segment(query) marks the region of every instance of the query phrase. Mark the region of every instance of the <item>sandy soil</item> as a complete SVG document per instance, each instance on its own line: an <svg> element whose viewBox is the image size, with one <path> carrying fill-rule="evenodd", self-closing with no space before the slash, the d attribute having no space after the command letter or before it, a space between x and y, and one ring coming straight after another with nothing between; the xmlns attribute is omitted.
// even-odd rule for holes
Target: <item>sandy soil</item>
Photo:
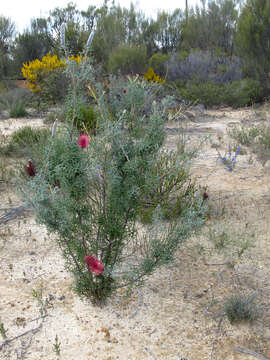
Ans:
<svg viewBox="0 0 270 360"><path fill-rule="evenodd" d="M161 269L148 279L143 287L128 295L125 290L119 290L104 308L99 308L76 297L70 289L72 282L70 274L65 271L63 260L53 238L48 236L45 228L36 224L32 216L23 216L0 226L0 321L6 330L7 342L0 336L0 359L92 360L146 360L150 359L171 360L243 360L253 357L235 350L247 349L270 358L270 319L269 315L270 275L270 258L269 225L270 205L269 172L249 153L239 156L235 171L229 172L218 160L217 153L209 141L204 145L192 167L192 174L202 186L206 186L211 207L211 217L199 234L178 251L175 262ZM185 132L192 144L198 143L205 135L210 135L213 143L222 138L221 154L228 148L229 140L225 130L234 124L251 124L269 121L270 111L266 106L260 110L246 109L238 110L224 109L193 113L193 117L184 121ZM222 316L224 303L229 295L239 293L254 297L259 310L259 319L253 322L231 325L227 318ZM222 231L229 233L235 244L221 252L208 250L213 248L209 239L211 231ZM42 126L42 119L0 120L0 133L9 135L22 125ZM21 204L13 190L0 183L0 216L6 209ZM178 135L178 123L167 123L166 147L171 148L176 146ZM251 245L240 258L236 255L239 248L238 240L248 238ZM57 334L60 344L60 356L54 352L55 338ZM33 295L42 290L39 303ZM42 303L47 313L41 314Z"/></svg>

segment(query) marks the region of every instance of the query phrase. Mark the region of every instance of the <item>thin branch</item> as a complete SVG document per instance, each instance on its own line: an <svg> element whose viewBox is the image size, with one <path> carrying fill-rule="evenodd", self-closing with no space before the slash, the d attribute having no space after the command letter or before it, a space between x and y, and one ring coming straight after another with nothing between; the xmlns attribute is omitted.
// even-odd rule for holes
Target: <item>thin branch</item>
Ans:
<svg viewBox="0 0 270 360"><path fill-rule="evenodd" d="M259 295L260 291L258 290L257 290L247 299L246 304L249 304L251 302Z"/></svg>
<svg viewBox="0 0 270 360"><path fill-rule="evenodd" d="M43 315L39 317L33 319L28 322L32 322L40 319L44 319L44 318L49 316L52 317L52 316L48 314L44 314L46 315Z"/></svg>
<svg viewBox="0 0 270 360"><path fill-rule="evenodd" d="M141 305L143 300L142 292L139 290L139 296L138 296L139 298L138 305L134 313L130 316L129 315L129 319L132 319L136 316Z"/></svg>
<svg viewBox="0 0 270 360"><path fill-rule="evenodd" d="M213 348L215 348L215 344L216 338L220 330L222 323L222 322L224 318L222 317L219 321L217 329L216 329L212 339L212 343L210 356L210 360L213 360L213 357L215 349Z"/></svg>
<svg viewBox="0 0 270 360"><path fill-rule="evenodd" d="M231 262L217 263L208 263L204 262L204 265L211 266L216 266L227 265L231 265L232 267L232 263Z"/></svg>
<svg viewBox="0 0 270 360"><path fill-rule="evenodd" d="M5 340L1 346L0 347L0 351L7 345L11 342L17 339L30 333L34 334L40 330L43 324L43 322L41 322L39 326L30 330L27 331L17 336L10 339Z"/></svg>
<svg viewBox="0 0 270 360"><path fill-rule="evenodd" d="M269 358L255 352L246 348L232 347L232 350L236 352L250 355L257 358L261 360L270 360Z"/></svg>

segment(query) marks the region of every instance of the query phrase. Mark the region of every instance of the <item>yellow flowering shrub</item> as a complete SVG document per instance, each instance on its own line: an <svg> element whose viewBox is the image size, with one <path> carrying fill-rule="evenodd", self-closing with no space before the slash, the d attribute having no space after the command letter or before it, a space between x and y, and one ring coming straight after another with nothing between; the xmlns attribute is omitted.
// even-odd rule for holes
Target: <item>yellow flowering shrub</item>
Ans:
<svg viewBox="0 0 270 360"><path fill-rule="evenodd" d="M165 82L165 80L155 73L154 69L151 67L150 66L145 74L144 72L144 77L147 81L152 82L156 82L161 83Z"/></svg>
<svg viewBox="0 0 270 360"><path fill-rule="evenodd" d="M66 60L60 59L55 55L48 54L42 57L42 60L36 59L28 63L24 63L21 70L23 75L27 81L26 86L33 92L37 93L41 92L42 88L42 82L50 73L56 72L63 71L66 65ZM77 64L80 64L84 58L79 55L73 56L68 57L68 60L76 61Z"/></svg>

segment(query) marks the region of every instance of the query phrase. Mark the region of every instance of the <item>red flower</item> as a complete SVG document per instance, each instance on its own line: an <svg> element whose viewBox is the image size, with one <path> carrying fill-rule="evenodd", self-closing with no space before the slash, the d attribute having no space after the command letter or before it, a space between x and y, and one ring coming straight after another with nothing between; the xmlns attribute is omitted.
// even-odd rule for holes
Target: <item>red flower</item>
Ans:
<svg viewBox="0 0 270 360"><path fill-rule="evenodd" d="M98 275L99 275L103 272L104 268L103 264L94 256L92 255L88 256L84 256L86 257L84 259L89 271L90 271Z"/></svg>
<svg viewBox="0 0 270 360"><path fill-rule="evenodd" d="M90 141L88 136L85 134L81 134L79 137L78 141L78 145L82 148L86 148L88 146L89 142Z"/></svg>
<svg viewBox="0 0 270 360"><path fill-rule="evenodd" d="M31 159L28 161L28 165L26 167L25 165L25 170L28 175L32 177L35 176L36 172L35 166L34 165Z"/></svg>
<svg viewBox="0 0 270 360"><path fill-rule="evenodd" d="M203 194L203 200L209 199L208 198L209 196L208 195L205 191Z"/></svg>
<svg viewBox="0 0 270 360"><path fill-rule="evenodd" d="M127 91L126 90L125 88L123 91L123 92L125 95Z"/></svg>

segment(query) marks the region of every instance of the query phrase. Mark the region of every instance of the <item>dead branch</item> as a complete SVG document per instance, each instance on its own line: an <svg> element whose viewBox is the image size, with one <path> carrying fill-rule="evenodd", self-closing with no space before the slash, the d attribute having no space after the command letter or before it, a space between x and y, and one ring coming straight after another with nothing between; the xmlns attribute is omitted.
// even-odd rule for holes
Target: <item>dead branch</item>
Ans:
<svg viewBox="0 0 270 360"><path fill-rule="evenodd" d="M0 216L0 225L3 224L7 223L7 222L16 218L21 215L27 211L29 211L31 210L24 205L22 205L18 207L12 209L6 213Z"/></svg>
<svg viewBox="0 0 270 360"><path fill-rule="evenodd" d="M250 355L257 358L261 360L270 360L270 359L264 356L253 351L246 348L234 347L232 347L232 349L233 351L241 353Z"/></svg>
<svg viewBox="0 0 270 360"><path fill-rule="evenodd" d="M214 351L216 338L220 330L222 323L222 322L224 318L222 317L219 321L217 329L216 329L212 339L211 351L210 356L210 360L213 360Z"/></svg>
<svg viewBox="0 0 270 360"><path fill-rule="evenodd" d="M38 332L41 328L43 324L43 322L41 322L38 327L34 328L23 333L17 336L10 339L5 340L1 346L0 347L0 351L7 345L15 340L16 340L21 337L30 334L28 333L34 334Z"/></svg>

